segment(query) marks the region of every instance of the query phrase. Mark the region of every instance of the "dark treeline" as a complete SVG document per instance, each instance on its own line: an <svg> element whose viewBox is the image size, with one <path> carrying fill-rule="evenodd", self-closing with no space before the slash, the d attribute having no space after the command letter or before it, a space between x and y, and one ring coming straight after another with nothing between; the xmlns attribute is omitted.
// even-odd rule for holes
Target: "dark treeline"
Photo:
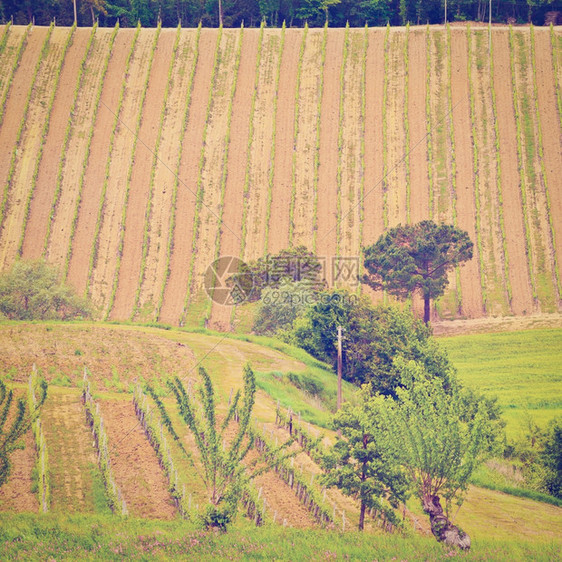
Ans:
<svg viewBox="0 0 562 562"><path fill-rule="evenodd" d="M91 26L97 19L102 26L113 26L118 19L122 27L135 26L139 20L143 27L155 27L160 20L164 27L176 27L180 22L183 27L196 27L200 21L204 27L220 26L221 20L224 27L237 27L243 24L247 27L259 26L263 19L268 26L303 26L307 21L309 26L323 26L327 20L330 27L344 27L347 21L352 26L404 25L408 22L415 24L437 24L446 21L488 21L490 1L486 0L0 0L0 20L6 22L12 19L15 24L26 24L32 21L37 25L48 25L54 19L58 25L72 25L76 13L79 26ZM492 0L492 21L498 23L532 23L542 25L552 19L547 17L548 13L562 9L562 2L558 0Z"/></svg>

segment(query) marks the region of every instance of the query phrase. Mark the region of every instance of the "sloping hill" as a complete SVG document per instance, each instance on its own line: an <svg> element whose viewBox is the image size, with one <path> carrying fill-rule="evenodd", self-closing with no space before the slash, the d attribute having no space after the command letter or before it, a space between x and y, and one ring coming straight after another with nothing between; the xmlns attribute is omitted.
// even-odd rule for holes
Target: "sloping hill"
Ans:
<svg viewBox="0 0 562 562"><path fill-rule="evenodd" d="M432 27L357 29L79 29L5 26L0 30L0 269L8 268L17 257L44 257L60 265L77 291L89 293L104 318L156 320L174 325L207 321L217 328L230 327L232 309L210 303L202 289L204 271L220 254L252 259L291 245L305 244L325 261L328 281L333 282L334 258L359 258L361 246L373 243L386 227L427 218L454 223L468 231L475 243L475 259L451 275L449 290L433 310L433 319L559 312L561 300L562 224L562 29L518 27Z"/></svg>

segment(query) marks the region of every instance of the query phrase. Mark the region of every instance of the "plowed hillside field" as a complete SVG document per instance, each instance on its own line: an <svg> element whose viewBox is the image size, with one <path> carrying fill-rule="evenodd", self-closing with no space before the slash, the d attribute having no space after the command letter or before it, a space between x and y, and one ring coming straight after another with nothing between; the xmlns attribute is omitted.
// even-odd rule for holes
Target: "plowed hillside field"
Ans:
<svg viewBox="0 0 562 562"><path fill-rule="evenodd" d="M449 26L358 29L84 29L8 26L0 29L0 133L0 269L8 269L15 259L44 257L58 265L78 291L90 295L102 318L167 322L171 324L205 323L219 329L229 329L235 317L230 307L211 303L204 290L205 271L218 256L233 256L247 260L302 243L324 260L328 282L332 284L335 259L350 258L360 264L362 247L373 243L387 227L427 219L450 222L468 231L475 245L474 260L451 274L448 290L432 309L433 320L558 313L562 305L562 28L494 27ZM336 283L353 285L352 276Z"/></svg>

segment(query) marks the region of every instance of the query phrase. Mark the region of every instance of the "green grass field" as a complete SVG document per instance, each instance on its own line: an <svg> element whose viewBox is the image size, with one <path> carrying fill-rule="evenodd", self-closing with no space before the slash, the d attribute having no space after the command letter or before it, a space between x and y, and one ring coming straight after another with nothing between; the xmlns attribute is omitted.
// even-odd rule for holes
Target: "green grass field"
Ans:
<svg viewBox="0 0 562 562"><path fill-rule="evenodd" d="M441 338L438 340L448 352L452 362L458 370L460 380L467 386L497 397L507 424L506 431L508 439L517 439L523 436L526 431L529 417L541 427L545 427L549 421L562 415L562 330L550 329L500 333L480 334Z"/></svg>

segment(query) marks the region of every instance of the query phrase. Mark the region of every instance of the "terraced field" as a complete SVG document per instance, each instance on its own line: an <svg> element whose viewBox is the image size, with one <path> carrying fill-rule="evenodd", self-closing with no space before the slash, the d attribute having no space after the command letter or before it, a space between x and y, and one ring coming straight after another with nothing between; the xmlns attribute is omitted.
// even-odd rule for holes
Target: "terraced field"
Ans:
<svg viewBox="0 0 562 562"><path fill-rule="evenodd" d="M18 258L44 257L59 265L79 292L90 294L101 318L207 325L229 330L236 317L230 308L211 303L202 289L207 266L221 254L249 259L302 243L326 260L329 283L333 257L360 257L362 245L373 243L386 227L427 218L454 223L469 232L475 244L474 260L451 274L449 289L432 311L433 320L553 313L561 310L562 210L562 28L513 27L430 27L338 29L89 29L17 27L2 27L0 100L0 268L6 269Z"/></svg>

